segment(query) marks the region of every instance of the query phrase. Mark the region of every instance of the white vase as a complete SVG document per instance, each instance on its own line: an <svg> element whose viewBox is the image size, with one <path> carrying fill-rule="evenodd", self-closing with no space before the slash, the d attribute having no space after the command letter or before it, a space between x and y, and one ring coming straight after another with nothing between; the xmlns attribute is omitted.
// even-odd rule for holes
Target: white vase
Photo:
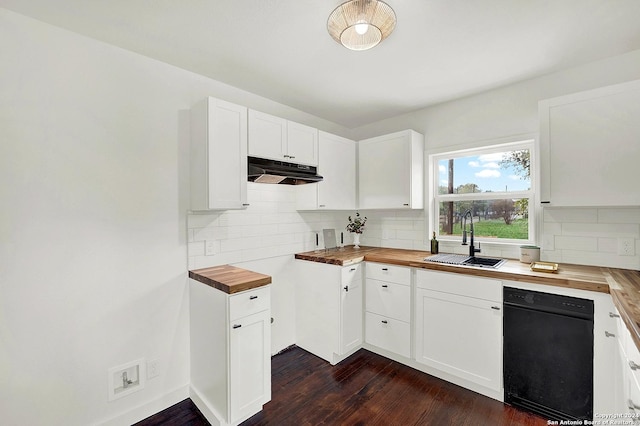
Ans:
<svg viewBox="0 0 640 426"><path fill-rule="evenodd" d="M353 233L353 238L354 248L358 249L359 247L360 249L359 243L360 245L360 235L362 234L357 233Z"/></svg>

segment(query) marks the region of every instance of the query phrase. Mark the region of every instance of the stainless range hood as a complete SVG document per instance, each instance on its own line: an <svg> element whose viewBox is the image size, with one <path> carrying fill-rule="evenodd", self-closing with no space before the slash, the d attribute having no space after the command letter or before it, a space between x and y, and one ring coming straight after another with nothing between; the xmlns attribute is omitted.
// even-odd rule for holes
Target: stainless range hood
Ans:
<svg viewBox="0 0 640 426"><path fill-rule="evenodd" d="M322 181L323 177L317 174L317 167L305 165L252 157L248 157L248 181L260 183L285 184L295 185Z"/></svg>

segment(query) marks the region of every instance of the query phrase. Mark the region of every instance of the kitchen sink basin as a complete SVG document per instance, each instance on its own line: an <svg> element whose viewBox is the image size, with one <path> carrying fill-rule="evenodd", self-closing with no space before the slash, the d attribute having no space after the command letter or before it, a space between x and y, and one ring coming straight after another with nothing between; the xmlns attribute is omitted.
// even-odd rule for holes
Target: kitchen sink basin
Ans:
<svg viewBox="0 0 640 426"><path fill-rule="evenodd" d="M507 260L499 258L481 257L463 255L453 254L437 254L423 259L426 261L444 264L469 266L498 269Z"/></svg>

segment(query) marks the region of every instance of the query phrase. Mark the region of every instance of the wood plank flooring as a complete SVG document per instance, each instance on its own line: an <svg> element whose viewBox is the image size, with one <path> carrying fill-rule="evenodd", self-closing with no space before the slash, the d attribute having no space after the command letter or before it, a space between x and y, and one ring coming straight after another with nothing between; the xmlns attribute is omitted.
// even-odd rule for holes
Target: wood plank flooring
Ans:
<svg viewBox="0 0 640 426"><path fill-rule="evenodd" d="M548 424L546 419L519 410L418 371L363 349L336 366L332 366L323 360L299 348L295 347L272 358L272 400L264 406L263 411L244 422L241 426L268 425L286 426L345 425L396 425L400 426L421 425L523 425L540 426ZM189 399L178 404L141 422L136 426L177 425L201 426L209 424Z"/></svg>

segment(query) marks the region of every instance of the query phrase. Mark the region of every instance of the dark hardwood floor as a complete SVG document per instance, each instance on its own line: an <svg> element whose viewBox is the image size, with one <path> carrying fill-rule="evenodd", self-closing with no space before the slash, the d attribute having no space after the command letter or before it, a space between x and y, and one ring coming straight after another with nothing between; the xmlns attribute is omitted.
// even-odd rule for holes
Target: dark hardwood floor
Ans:
<svg viewBox="0 0 640 426"><path fill-rule="evenodd" d="M365 350L361 350L335 367L300 348L295 347L272 358L272 400L264 406L263 411L244 422L241 426L266 425L310 425L396 425L400 426L419 425L547 425L546 419L530 414L423 373ZM136 424L136 426L177 425L210 425L189 399L174 406Z"/></svg>

